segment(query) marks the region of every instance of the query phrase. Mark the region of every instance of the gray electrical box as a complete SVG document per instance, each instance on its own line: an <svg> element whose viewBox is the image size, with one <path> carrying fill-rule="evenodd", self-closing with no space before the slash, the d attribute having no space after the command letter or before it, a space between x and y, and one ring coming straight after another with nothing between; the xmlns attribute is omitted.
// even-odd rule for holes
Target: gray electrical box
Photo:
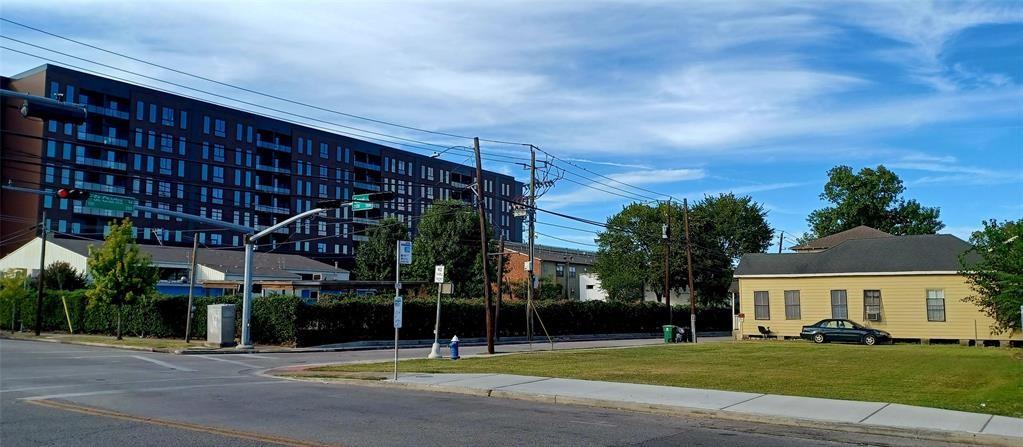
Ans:
<svg viewBox="0 0 1023 447"><path fill-rule="evenodd" d="M235 305L230 304L207 305L207 345L219 347L228 347L235 346Z"/></svg>

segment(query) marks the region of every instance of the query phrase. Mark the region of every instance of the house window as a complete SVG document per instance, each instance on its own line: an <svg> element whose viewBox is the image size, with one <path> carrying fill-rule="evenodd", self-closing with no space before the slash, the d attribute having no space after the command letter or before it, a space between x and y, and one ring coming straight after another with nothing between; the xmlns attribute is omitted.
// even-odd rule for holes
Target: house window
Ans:
<svg viewBox="0 0 1023 447"><path fill-rule="evenodd" d="M770 316L769 293L766 291L755 291L754 294L755 319L760 320L769 320Z"/></svg>
<svg viewBox="0 0 1023 447"><path fill-rule="evenodd" d="M800 292L797 290L788 290L784 292L785 306L785 314L787 320L797 320L801 318L800 299Z"/></svg>
<svg viewBox="0 0 1023 447"><path fill-rule="evenodd" d="M831 290L831 300L832 318L837 319L848 319L848 309L847 290Z"/></svg>
<svg viewBox="0 0 1023 447"><path fill-rule="evenodd" d="M881 292L878 290L864 290L864 319L868 321L882 321L882 311Z"/></svg>
<svg viewBox="0 0 1023 447"><path fill-rule="evenodd" d="M576 277L576 267L573 266L569 268L569 277L572 278Z"/></svg>
<svg viewBox="0 0 1023 447"><path fill-rule="evenodd" d="M928 321L937 322L941 322L945 321L945 306L944 291L941 289L929 289L927 292L926 304L927 308L927 315Z"/></svg>
<svg viewBox="0 0 1023 447"><path fill-rule="evenodd" d="M564 275L564 269L565 265L563 264L557 264L556 267L556 276L559 277L563 277Z"/></svg>

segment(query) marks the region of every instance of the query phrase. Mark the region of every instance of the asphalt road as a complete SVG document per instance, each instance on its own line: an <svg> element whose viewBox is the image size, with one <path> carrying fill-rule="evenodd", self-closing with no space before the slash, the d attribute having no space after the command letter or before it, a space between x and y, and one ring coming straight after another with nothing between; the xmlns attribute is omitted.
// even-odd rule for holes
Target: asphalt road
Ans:
<svg viewBox="0 0 1023 447"><path fill-rule="evenodd" d="M246 446L255 445L435 446L476 445L797 446L844 445L936 445L932 442L701 418L681 418L620 411L417 391L289 381L258 375L267 368L296 364L379 360L391 358L391 350L325 353L186 356L25 341L0 340L0 444L4 446L171 445ZM408 349L402 357L424 357L429 349Z"/></svg>

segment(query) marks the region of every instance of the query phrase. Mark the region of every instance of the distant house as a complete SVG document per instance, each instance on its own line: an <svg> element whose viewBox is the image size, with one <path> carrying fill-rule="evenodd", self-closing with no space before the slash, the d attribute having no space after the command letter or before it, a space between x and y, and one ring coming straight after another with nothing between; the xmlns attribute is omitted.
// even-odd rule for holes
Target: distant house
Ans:
<svg viewBox="0 0 1023 447"><path fill-rule="evenodd" d="M606 300L606 295L600 287L599 280L591 271L596 257L595 252L535 244L533 252L534 271L539 280L561 285L564 298L570 300ZM528 273L526 269L530 258L527 244L517 243L505 243L508 261L508 270L504 279L509 283L528 281Z"/></svg>
<svg viewBox="0 0 1023 447"><path fill-rule="evenodd" d="M951 235L895 236L866 227L858 228L803 244L796 253L769 254L761 253L743 255L735 272L741 298L741 311L745 317L741 329L741 336L761 336L757 326L763 326L779 337L798 337L801 327L827 318L846 318L867 326L887 330L895 339L940 340L958 341L965 344L986 342L1007 344L1012 340L1023 340L1019 331L999 334L991 331L992 320L973 304L962 300L973 293L959 273L959 256L971 248L970 244Z"/></svg>
<svg viewBox="0 0 1023 447"><path fill-rule="evenodd" d="M253 259L253 284L263 294L285 293L311 299L318 295L324 282L346 281L350 278L348 271L298 255L255 252ZM244 252L201 248L197 252L196 287L193 292L199 295L217 296L240 291L244 269ZM160 280L157 286L158 292L166 294L187 294L189 282L188 276L191 262L191 248L153 245L139 245L141 251L149 255L160 272ZM102 246L103 241L55 238L47 240L46 253L46 265L61 261L69 263L75 269L88 275L87 264L89 246ZM0 271L19 268L32 276L38 272L42 240L37 237L9 254L0 260Z"/></svg>

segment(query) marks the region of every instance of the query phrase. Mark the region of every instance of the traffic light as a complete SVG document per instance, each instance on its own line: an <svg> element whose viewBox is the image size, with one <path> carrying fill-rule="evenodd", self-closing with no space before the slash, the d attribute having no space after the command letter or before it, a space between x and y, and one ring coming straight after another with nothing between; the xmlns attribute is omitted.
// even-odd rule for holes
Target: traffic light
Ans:
<svg viewBox="0 0 1023 447"><path fill-rule="evenodd" d="M60 198L64 199L77 200L84 200L88 199L90 194L87 190L67 188L62 188L57 191L56 195Z"/></svg>

